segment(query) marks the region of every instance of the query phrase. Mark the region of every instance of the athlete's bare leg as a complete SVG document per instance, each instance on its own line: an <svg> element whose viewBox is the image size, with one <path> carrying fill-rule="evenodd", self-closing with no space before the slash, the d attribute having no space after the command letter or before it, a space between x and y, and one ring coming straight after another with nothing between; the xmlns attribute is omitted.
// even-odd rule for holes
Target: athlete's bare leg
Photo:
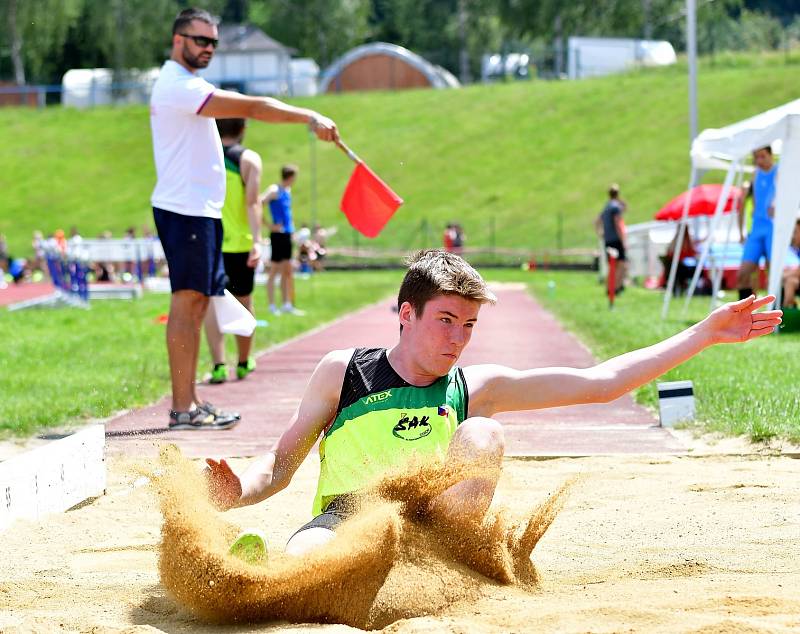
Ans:
<svg viewBox="0 0 800 634"><path fill-rule="evenodd" d="M275 278L279 271L280 263L272 261L270 265L267 282L267 290L268 302L270 306L275 306Z"/></svg>
<svg viewBox="0 0 800 634"><path fill-rule="evenodd" d="M309 551L322 546L331 541L336 535L335 531L322 527L314 527L296 533L289 541L286 545L285 550L286 554L294 556L298 556L304 554Z"/></svg>
<svg viewBox="0 0 800 634"><path fill-rule="evenodd" d="M474 417L466 420L461 424L451 440L448 452L447 460L457 468L462 467L468 469L472 467L480 469L480 475L465 480L454 485L432 500L429 507L430 514L435 521L446 523L466 519L481 522L491 503L500 473L504 450L504 434L501 425L495 419Z"/></svg>

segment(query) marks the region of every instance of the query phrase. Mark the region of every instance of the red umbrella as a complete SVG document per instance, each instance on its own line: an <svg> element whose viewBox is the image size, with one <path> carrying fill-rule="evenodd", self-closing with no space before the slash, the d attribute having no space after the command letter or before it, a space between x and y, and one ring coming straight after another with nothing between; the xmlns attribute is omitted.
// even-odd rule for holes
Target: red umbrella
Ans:
<svg viewBox="0 0 800 634"><path fill-rule="evenodd" d="M341 209L353 227L368 238L373 238L377 236L398 208L403 204L403 200L340 140L336 144L357 164L345 189L340 205Z"/></svg>
<svg viewBox="0 0 800 634"><path fill-rule="evenodd" d="M689 216L713 215L722 192L723 185L719 184L706 184L694 187L691 191L691 198L689 212ZM655 219L660 221L679 220L682 216L686 198L689 192L684 192L670 201L655 215ZM730 191L729 197L723 211L727 213L733 209L734 201L741 198L742 193L740 188L733 186Z"/></svg>

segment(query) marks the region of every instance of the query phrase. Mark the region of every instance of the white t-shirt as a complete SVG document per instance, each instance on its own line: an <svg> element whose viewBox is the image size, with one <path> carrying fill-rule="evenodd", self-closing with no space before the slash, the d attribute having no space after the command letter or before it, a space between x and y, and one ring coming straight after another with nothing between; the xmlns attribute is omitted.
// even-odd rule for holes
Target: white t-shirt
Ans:
<svg viewBox="0 0 800 634"><path fill-rule="evenodd" d="M216 218L220 218L226 192L226 180L222 146L214 119L197 114L216 90L213 85L172 60L168 60L162 67L152 92L150 104L150 116L157 181L151 200L152 206L184 215Z"/></svg>

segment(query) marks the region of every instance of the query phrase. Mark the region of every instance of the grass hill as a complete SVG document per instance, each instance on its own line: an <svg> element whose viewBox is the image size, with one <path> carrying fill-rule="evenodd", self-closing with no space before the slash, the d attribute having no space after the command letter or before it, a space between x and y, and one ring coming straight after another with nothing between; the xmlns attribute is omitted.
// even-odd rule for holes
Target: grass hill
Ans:
<svg viewBox="0 0 800 634"><path fill-rule="evenodd" d="M687 84L685 66L575 82L534 82L468 87L461 90L337 95L297 101L335 118L345 139L407 202L376 242L377 246L418 247L427 240L418 228L427 220L429 245L438 245L444 222L455 219L464 225L469 244L547 249L555 247L560 221L564 247L593 245L592 220L603 204L607 183L618 181L629 204L629 223L650 219L655 210L686 186L688 175ZM55 107L40 110L0 109L3 149L0 158L0 233L6 233L13 253L28 253L32 230L50 231L75 225L89 238L108 228L118 237L128 225L152 224L149 200L154 178L147 107L135 106L80 111ZM752 58L742 65L701 66L699 86L701 128L721 126L797 97L798 66L776 58ZM294 192L297 221L310 220L310 141L303 127L251 124L245 142L264 156L266 186L284 162L297 163L302 171ZM349 244L355 239L337 205L352 165L335 147L318 144L318 220L341 227L336 242Z"/></svg>

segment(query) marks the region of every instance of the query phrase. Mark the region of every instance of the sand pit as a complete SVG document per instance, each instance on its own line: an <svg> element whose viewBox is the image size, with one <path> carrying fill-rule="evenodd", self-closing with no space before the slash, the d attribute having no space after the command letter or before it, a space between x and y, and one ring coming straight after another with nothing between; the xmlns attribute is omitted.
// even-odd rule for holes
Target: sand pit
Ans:
<svg viewBox="0 0 800 634"><path fill-rule="evenodd" d="M153 488L158 491L163 517L159 558L160 582L178 605L210 623L292 622L339 623L374 631L404 618L440 614L454 604L475 598L477 590L493 582L534 589L539 578L529 556L563 505L568 486L562 486L544 502L528 512L517 522L508 521L506 508L493 509L483 521L458 517L436 522L428 513L429 502L453 485L471 478L497 477L497 467L452 467L437 462L406 466L401 472L387 475L359 497L360 510L337 530L337 537L330 544L303 557L284 556L278 549L265 564L247 565L225 552L239 530L212 509L196 465L183 457L175 446L164 446Z"/></svg>
<svg viewBox="0 0 800 634"><path fill-rule="evenodd" d="M513 517L523 517L573 476L581 476L565 505L532 553L539 579L536 587L494 582L455 562L444 567L442 558L428 548L413 549L414 529L406 529L406 546L399 549L382 587L394 590L389 597L376 592L370 609L381 616L389 632L634 631L791 631L800 628L800 488L800 461L783 458L669 458L621 457L539 461L507 459L496 500ZM116 460L110 464L108 495L40 525L16 523L0 539L0 631L40 631L219 631L172 600L158 577L161 515L156 497L147 487L131 487L139 476L132 462ZM208 518L208 526L220 523L219 541L205 544L211 554L224 546L226 526L262 528L268 535L274 565L282 565L278 553L291 533L308 518L317 467L311 459L304 464L290 488L263 504ZM383 556L376 558L366 549L350 563L369 567L379 578L396 538L394 520L367 522L358 531L370 531ZM289 624L285 622L231 625L225 631L357 632L357 628L337 624ZM358 611L357 601L346 609Z"/></svg>

